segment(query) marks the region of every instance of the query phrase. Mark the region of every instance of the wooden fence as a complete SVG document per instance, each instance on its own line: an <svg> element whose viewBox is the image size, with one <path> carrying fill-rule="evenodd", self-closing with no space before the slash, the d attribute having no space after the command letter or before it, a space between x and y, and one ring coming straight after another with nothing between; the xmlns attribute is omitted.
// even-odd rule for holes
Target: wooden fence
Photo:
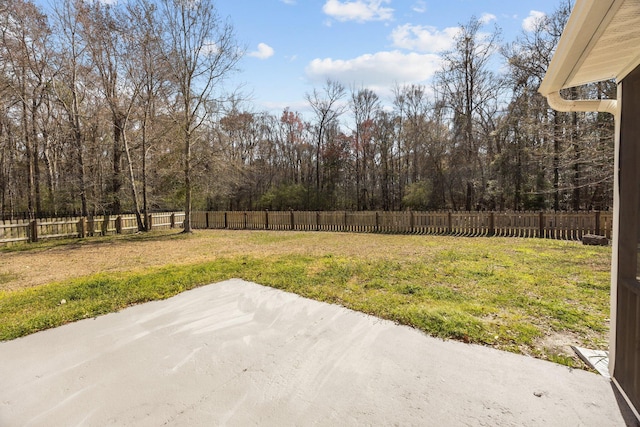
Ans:
<svg viewBox="0 0 640 427"><path fill-rule="evenodd" d="M407 234L433 234L467 236L531 237L570 240L580 240L584 234L593 234L611 237L612 225L612 212L463 212L375 212L371 211L359 212L342 211L322 212L292 211L218 211L214 212L193 212L191 221L193 229L268 230L320 231ZM137 230L135 214L114 216L78 217L62 219L53 219L2 221L0 225L0 243L19 242L34 242L46 238L80 237L126 233ZM150 214L149 222L153 229L182 227L184 212Z"/></svg>
<svg viewBox="0 0 640 427"><path fill-rule="evenodd" d="M86 217L57 218L30 220L0 221L0 243L23 242L36 242L43 239L82 237L129 233L137 231L137 222L135 214ZM181 227L184 220L184 212L174 213L155 213L149 214L148 221L153 229Z"/></svg>
<svg viewBox="0 0 640 427"><path fill-rule="evenodd" d="M327 231L384 233L436 234L471 236L531 237L570 240L580 240L584 234L593 234L611 237L612 227L612 212L589 212L414 212L410 211L396 212L352 212L346 211L326 212L276 211L249 211L243 212L193 212L192 217L192 228L209 229Z"/></svg>

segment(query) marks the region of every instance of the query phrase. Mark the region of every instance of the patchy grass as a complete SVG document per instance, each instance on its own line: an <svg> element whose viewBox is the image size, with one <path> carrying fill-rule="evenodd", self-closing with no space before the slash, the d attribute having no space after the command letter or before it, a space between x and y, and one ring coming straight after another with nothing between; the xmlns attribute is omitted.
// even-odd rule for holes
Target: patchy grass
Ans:
<svg viewBox="0 0 640 427"><path fill-rule="evenodd" d="M434 336L482 344L578 367L584 367L569 349L570 345L605 349L608 330L610 248L588 247L572 242L532 239L472 238L433 236L404 236L328 233L201 231L188 236L165 232L69 241L14 248L4 253L0 265L0 340L6 340L77 320L119 310L130 305L168 297L197 286L235 277L296 293L303 296L340 305L418 328ZM70 264L66 277L47 284L29 283L30 270L15 271L11 267L22 261L33 264L39 258L51 267L76 255L83 256L83 269L76 273ZM136 260L130 264L110 250Z"/></svg>
<svg viewBox="0 0 640 427"><path fill-rule="evenodd" d="M6 273L0 273L0 285L4 283L7 283L15 279L15 275Z"/></svg>

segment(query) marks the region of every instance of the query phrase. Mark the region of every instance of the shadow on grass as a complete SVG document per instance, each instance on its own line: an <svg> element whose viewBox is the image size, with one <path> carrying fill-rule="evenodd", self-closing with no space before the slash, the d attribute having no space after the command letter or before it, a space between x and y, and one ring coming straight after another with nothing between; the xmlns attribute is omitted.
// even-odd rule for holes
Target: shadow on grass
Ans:
<svg viewBox="0 0 640 427"><path fill-rule="evenodd" d="M164 241L189 238L193 233L184 234L180 229L173 229L171 230L163 230L144 232L138 232L125 234L87 237L83 238L71 238L49 239L33 243L18 243L0 246L0 253L25 252L38 252L58 248L71 250L83 247L110 245L121 243Z"/></svg>

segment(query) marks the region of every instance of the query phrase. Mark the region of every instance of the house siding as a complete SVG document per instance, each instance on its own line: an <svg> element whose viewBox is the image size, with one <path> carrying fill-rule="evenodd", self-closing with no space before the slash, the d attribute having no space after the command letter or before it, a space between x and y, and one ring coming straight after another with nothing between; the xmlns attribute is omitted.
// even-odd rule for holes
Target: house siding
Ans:
<svg viewBox="0 0 640 427"><path fill-rule="evenodd" d="M619 218L619 234L617 252L617 262L614 268L615 304L613 308L615 319L615 344L613 377L618 386L638 412L640 408L640 283L638 279L638 246L640 239L640 67L638 67L621 82L622 102L620 120L620 133L618 178L620 199L618 212Z"/></svg>

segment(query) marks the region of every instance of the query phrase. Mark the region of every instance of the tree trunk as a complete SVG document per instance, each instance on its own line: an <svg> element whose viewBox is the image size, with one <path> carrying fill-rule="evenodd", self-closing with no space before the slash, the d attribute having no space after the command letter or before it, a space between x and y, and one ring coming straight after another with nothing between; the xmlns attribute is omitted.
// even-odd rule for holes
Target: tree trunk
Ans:
<svg viewBox="0 0 640 427"><path fill-rule="evenodd" d="M121 203L119 194L122 187L121 159L122 153L121 141L122 137L122 123L123 119L114 114L112 118L113 122L113 165L110 194L110 212L117 215L121 213Z"/></svg>
<svg viewBox="0 0 640 427"><path fill-rule="evenodd" d="M75 139L77 154L79 177L79 189L80 193L81 203L82 216L88 216L88 212L86 192L86 184L85 169L83 152L82 141L82 135L79 129L76 129L74 133L75 133Z"/></svg>
<svg viewBox="0 0 640 427"><path fill-rule="evenodd" d="M560 147L560 119L559 117L560 113L554 110L553 113L553 178L554 200L554 211L560 211L560 198L559 181Z"/></svg>
<svg viewBox="0 0 640 427"><path fill-rule="evenodd" d="M36 98L37 95L35 89L32 97L31 118L31 140L33 149L32 154L34 190L35 210L36 217L40 217L42 210L42 206L40 182L39 146L38 140L37 117L38 102Z"/></svg>
<svg viewBox="0 0 640 427"><path fill-rule="evenodd" d="M188 233L192 232L191 225L191 211L192 199L191 176L191 164L190 160L191 154L191 133L188 127L185 131L184 173L185 185L185 206L184 233Z"/></svg>
<svg viewBox="0 0 640 427"><path fill-rule="evenodd" d="M122 139L125 151L128 167L129 177L131 189L131 195L134 206L136 219L137 223L138 231L145 231L145 226L142 220L139 203L137 191L137 187L135 181L135 177L128 142L125 131L122 134Z"/></svg>
<svg viewBox="0 0 640 427"><path fill-rule="evenodd" d="M579 211L581 206L581 191L580 187L581 185L580 181L581 177L581 151L577 133L578 127L578 122L577 113L573 112L572 115L572 127L571 132L572 146L574 150L573 179L573 195L572 199L574 211Z"/></svg>
<svg viewBox="0 0 640 427"><path fill-rule="evenodd" d="M147 127L148 129L148 114L146 110L145 113L142 125L142 145L141 149L142 153L142 169L141 173L142 183L142 189L143 205L142 209L143 217L143 228L145 231L149 231L148 214L147 186L146 165Z"/></svg>
<svg viewBox="0 0 640 427"><path fill-rule="evenodd" d="M21 122L27 160L27 205L29 214L32 218L36 214L35 210L34 195L34 167L33 160L34 158L31 134L29 124L27 103L26 82L26 70L23 66L22 70L20 91L21 105Z"/></svg>

